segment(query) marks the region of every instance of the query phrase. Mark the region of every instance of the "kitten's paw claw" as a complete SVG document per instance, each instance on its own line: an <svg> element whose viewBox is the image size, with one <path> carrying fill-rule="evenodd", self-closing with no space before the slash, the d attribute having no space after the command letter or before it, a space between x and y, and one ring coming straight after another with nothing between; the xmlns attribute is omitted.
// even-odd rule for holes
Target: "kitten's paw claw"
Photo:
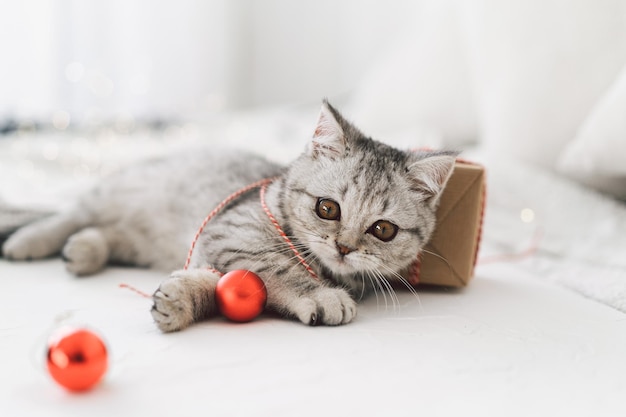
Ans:
<svg viewBox="0 0 626 417"><path fill-rule="evenodd" d="M169 332L181 330L193 323L193 306L182 280L173 277L163 282L153 295L153 305L151 310L151 314L158 328L164 332Z"/></svg>
<svg viewBox="0 0 626 417"><path fill-rule="evenodd" d="M355 318L357 309L356 303L345 290L338 288L329 288L323 287L310 294L310 296L300 299L295 307L295 312L298 318L304 323L312 326L319 325L337 325L349 323Z"/></svg>

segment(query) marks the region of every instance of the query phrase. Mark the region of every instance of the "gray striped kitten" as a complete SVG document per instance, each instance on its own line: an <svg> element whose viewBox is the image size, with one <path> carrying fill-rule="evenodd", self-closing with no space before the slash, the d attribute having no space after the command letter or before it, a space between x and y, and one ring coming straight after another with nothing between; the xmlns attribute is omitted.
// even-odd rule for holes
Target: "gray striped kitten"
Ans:
<svg viewBox="0 0 626 417"><path fill-rule="evenodd" d="M219 276L206 268L213 267L221 271L245 269L255 272L264 280L268 293L267 307L284 316L295 318L306 324L340 325L352 321L356 314L356 300L373 291L391 291L390 279L401 279L433 232L439 196L453 169L456 154L447 152L404 152L368 138L347 121L328 103L324 101L314 134L304 153L287 167L278 166L254 155L221 151L198 151L150 161L130 168L106 179L80 200L73 210L49 217L19 229L3 246L4 257L16 260L35 259L61 253L69 271L79 276L93 274L110 262L171 270L182 267L189 246L202 219L229 194L261 178L277 176L267 189L266 204L295 246L321 280L315 280L294 255L262 209L258 191L251 191L233 202L207 224L198 241L188 269L174 271L154 293L151 313L158 327L165 332L179 330L216 314L214 292Z"/></svg>

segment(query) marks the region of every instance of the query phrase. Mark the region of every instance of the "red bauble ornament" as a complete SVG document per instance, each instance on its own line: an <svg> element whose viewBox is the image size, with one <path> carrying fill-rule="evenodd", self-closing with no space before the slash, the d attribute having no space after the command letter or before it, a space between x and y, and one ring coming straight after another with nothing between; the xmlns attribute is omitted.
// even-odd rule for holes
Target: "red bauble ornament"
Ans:
<svg viewBox="0 0 626 417"><path fill-rule="evenodd" d="M223 315L229 319L236 322L246 322L250 321L256 317L263 311L267 298L267 292L264 283L255 273L245 270L235 270L225 274L218 282L216 287L215 294L217 305Z"/></svg>
<svg viewBox="0 0 626 417"><path fill-rule="evenodd" d="M89 330L83 329L63 329L52 336L48 342L47 367L50 374L57 383L71 391L84 391L90 389L102 378L106 371L108 362L106 346L98 335Z"/></svg>

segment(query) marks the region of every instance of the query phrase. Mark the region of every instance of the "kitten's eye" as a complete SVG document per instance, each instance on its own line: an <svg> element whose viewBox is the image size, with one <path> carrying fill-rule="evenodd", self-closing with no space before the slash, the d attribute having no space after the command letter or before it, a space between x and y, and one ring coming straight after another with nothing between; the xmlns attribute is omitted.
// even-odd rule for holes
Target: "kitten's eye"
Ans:
<svg viewBox="0 0 626 417"><path fill-rule="evenodd" d="M317 215L321 218L327 220L340 220L340 207L338 203L330 199L326 199L320 198L317 203L316 210Z"/></svg>
<svg viewBox="0 0 626 417"><path fill-rule="evenodd" d="M388 221L384 220L379 220L372 225L367 231L367 232L371 234L380 240L384 242L388 242L394 239L397 234L398 230L398 226Z"/></svg>

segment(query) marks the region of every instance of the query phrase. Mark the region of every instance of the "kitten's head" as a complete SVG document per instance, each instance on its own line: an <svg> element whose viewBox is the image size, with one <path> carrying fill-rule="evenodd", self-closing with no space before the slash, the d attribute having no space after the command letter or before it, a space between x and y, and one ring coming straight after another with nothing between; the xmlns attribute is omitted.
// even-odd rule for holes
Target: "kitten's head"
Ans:
<svg viewBox="0 0 626 417"><path fill-rule="evenodd" d="M292 164L287 175L283 212L294 236L309 248L312 255L327 269L337 276L347 276L367 271L379 271L386 275L401 271L409 266L432 234L435 226L435 212L441 192L453 169L456 153L448 152L405 152L365 137L360 131L342 117L340 113L325 101L312 139L303 155Z"/></svg>

